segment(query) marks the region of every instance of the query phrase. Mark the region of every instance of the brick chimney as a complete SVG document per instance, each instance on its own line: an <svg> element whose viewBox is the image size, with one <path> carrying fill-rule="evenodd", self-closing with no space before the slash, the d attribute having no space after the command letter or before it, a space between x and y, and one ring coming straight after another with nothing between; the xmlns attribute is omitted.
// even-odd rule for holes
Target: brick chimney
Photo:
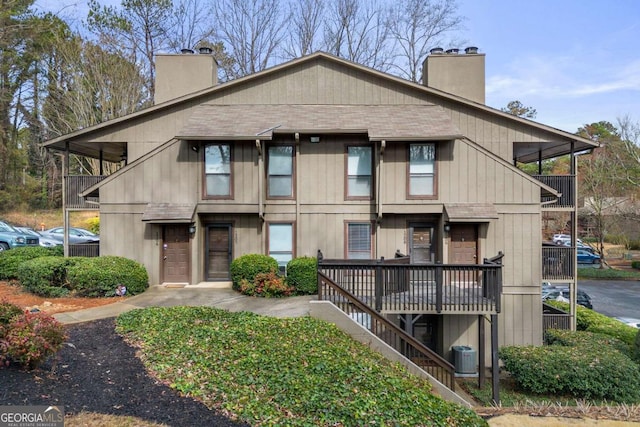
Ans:
<svg viewBox="0 0 640 427"><path fill-rule="evenodd" d="M485 54L478 53L478 47L468 47L460 54L458 49L449 49L445 51L441 48L432 49L423 64L423 85L455 95L483 104L485 103Z"/></svg>
<svg viewBox="0 0 640 427"><path fill-rule="evenodd" d="M156 68L154 105L191 93L217 85L217 63L210 48L201 47L198 54L190 49L182 49L182 54L156 54L155 64Z"/></svg>

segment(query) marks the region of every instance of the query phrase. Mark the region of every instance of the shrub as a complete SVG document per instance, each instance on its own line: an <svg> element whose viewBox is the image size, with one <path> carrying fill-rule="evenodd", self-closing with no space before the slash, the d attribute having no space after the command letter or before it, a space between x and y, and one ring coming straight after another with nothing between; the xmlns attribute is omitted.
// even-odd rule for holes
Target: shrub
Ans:
<svg viewBox="0 0 640 427"><path fill-rule="evenodd" d="M300 257L291 260L287 265L287 275L286 280L289 285L295 288L298 294L318 294L317 275L317 259L314 257Z"/></svg>
<svg viewBox="0 0 640 427"><path fill-rule="evenodd" d="M0 328L5 325L9 324L12 319L16 316L20 315L24 312L20 307L16 305L6 301L0 301Z"/></svg>
<svg viewBox="0 0 640 427"><path fill-rule="evenodd" d="M69 294L69 286L66 279L67 268L75 262L76 258L69 258L48 256L34 259L23 262L18 269L18 279L24 289L34 294L46 297L60 297Z"/></svg>
<svg viewBox="0 0 640 427"><path fill-rule="evenodd" d="M127 293L133 295L140 293L147 289L149 281L147 271L141 264L126 258L115 256L104 256L100 257L77 257L75 263L67 268L67 280L72 291L79 296L98 297L115 296L115 291L118 284L124 285L127 289Z"/></svg>
<svg viewBox="0 0 640 427"><path fill-rule="evenodd" d="M0 252L0 279L18 279L18 267L24 262L35 258L53 256L63 256L63 250L61 246L57 246L52 248L46 247L34 246L32 247L22 247Z"/></svg>
<svg viewBox="0 0 640 427"><path fill-rule="evenodd" d="M98 217L92 217L94 218L89 218L85 220L86 228L90 231L96 234L100 234L100 218Z"/></svg>
<svg viewBox="0 0 640 427"><path fill-rule="evenodd" d="M640 261L632 261L631 266L632 268L636 269L640 269Z"/></svg>
<svg viewBox="0 0 640 427"><path fill-rule="evenodd" d="M246 280L252 284L257 274L274 272L278 271L278 264L276 260L268 255L256 254L245 254L233 260L230 266L230 274L231 276L233 289L239 290L242 280Z"/></svg>
<svg viewBox="0 0 640 427"><path fill-rule="evenodd" d="M558 344L540 347L532 346L513 346L500 348L499 354L506 370L510 372L517 384L525 391L538 394L555 394L568 395L585 399L604 399L622 403L637 403L640 399L640 390L637 386L640 380L640 366L612 346L602 347L595 345L585 346L581 345L567 346Z"/></svg>
<svg viewBox="0 0 640 427"><path fill-rule="evenodd" d="M37 366L60 349L66 337L63 326L51 316L44 313L23 313L12 318L9 324L0 327L0 362L4 364L17 363L29 368Z"/></svg>
<svg viewBox="0 0 640 427"><path fill-rule="evenodd" d="M576 319L576 327L578 331L586 331L604 334L624 342L629 346L633 345L637 329L604 315L581 306L577 306ZM548 304L569 312L569 304L565 302L555 301L547 301Z"/></svg>
<svg viewBox="0 0 640 427"><path fill-rule="evenodd" d="M274 272L270 272L268 273L260 273L256 275L253 283L243 278L240 284L240 292L246 295L252 296L271 297L276 297L289 296L294 293L295 289L287 285L283 279Z"/></svg>

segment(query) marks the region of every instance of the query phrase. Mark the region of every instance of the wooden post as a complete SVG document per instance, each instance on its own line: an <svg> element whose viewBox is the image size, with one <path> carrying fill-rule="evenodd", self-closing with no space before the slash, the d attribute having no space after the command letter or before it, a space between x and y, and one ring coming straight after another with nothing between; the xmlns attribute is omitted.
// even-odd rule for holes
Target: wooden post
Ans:
<svg viewBox="0 0 640 427"><path fill-rule="evenodd" d="M483 388L486 380L485 369L486 371L485 362L485 320L484 315L478 315L479 341L478 345L479 349L479 360L478 358L479 378L478 386L481 390Z"/></svg>
<svg viewBox="0 0 640 427"><path fill-rule="evenodd" d="M499 390L499 367L498 344L498 316L495 314L491 314L491 335L492 357L492 391L493 405L500 405Z"/></svg>

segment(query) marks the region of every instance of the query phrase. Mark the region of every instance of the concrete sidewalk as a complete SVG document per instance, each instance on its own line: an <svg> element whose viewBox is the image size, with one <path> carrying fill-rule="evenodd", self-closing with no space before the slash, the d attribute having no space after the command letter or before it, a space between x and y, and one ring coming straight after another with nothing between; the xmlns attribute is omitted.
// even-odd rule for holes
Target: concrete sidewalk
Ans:
<svg viewBox="0 0 640 427"><path fill-rule="evenodd" d="M121 302L106 305L72 312L58 313L53 315L57 320L66 324L77 323L116 316L124 312L134 309L155 306L167 307L174 306L205 306L221 308L234 312L243 311L248 311L275 317L299 317L309 315L310 301L318 298L314 296L304 296L281 298L262 298L245 296L229 288L217 288L194 286L189 286L176 288L158 285L152 286L143 293L132 297L124 297Z"/></svg>

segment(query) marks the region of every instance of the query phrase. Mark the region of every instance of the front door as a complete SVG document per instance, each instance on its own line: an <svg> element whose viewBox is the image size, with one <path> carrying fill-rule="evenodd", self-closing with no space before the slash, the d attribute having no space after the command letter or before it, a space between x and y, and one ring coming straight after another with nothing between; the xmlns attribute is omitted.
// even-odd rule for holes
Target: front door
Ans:
<svg viewBox="0 0 640 427"><path fill-rule="evenodd" d="M435 263L435 245L433 240L434 232L434 227L430 225L422 225L414 224L410 226L410 262L413 264L420 264Z"/></svg>
<svg viewBox="0 0 640 427"><path fill-rule="evenodd" d="M163 281L167 283L190 283L190 249L189 228L188 224L178 224L174 225L163 225L163 242L162 261Z"/></svg>
<svg viewBox="0 0 640 427"><path fill-rule="evenodd" d="M450 246L449 263L454 264L477 264L478 251L477 234L477 228L475 224L451 224L450 235L451 242Z"/></svg>
<svg viewBox="0 0 640 427"><path fill-rule="evenodd" d="M231 225L225 224L217 224L207 226L207 251L206 276L208 281L226 281L230 279L230 265L232 253Z"/></svg>

